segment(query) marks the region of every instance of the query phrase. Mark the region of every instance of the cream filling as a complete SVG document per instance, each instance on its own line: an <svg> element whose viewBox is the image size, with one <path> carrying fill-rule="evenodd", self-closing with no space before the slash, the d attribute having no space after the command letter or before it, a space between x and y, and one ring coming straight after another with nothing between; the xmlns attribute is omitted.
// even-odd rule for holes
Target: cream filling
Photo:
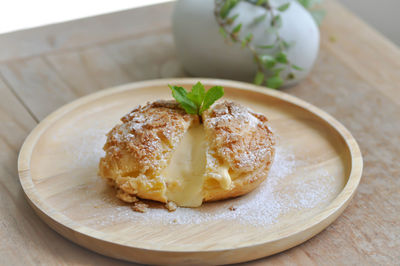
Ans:
<svg viewBox="0 0 400 266"><path fill-rule="evenodd" d="M167 187L165 194L168 201L171 201L182 207L197 207L201 205L203 200L203 186L206 179L206 175L207 157L206 159L207 146L205 137L205 133L203 125L199 125L189 128L188 130L174 152L174 153L168 166L163 172ZM223 189L228 189L231 183L231 179L228 171L228 167L220 167L214 177L220 184Z"/></svg>
<svg viewBox="0 0 400 266"><path fill-rule="evenodd" d="M217 169L217 174L214 178L218 181L222 188L226 190L229 189L230 186L232 182L231 177L228 171L230 167L226 166L222 166Z"/></svg>

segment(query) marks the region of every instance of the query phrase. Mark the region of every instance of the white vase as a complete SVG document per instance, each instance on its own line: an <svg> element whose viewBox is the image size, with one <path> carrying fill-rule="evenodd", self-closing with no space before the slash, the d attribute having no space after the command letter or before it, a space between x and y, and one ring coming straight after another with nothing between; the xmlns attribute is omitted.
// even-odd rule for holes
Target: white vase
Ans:
<svg viewBox="0 0 400 266"><path fill-rule="evenodd" d="M214 16L214 0L178 0L175 4L173 15L173 30L178 58L187 72L193 76L222 78L251 81L257 69L250 51L239 44L228 43L219 32L219 26ZM305 77L310 71L316 59L319 48L319 31L315 22L307 10L302 7L297 1L292 1L289 8L281 14L283 24L279 31L280 36L286 41L295 43L287 52L288 59L294 64L301 67L302 71L294 71L295 79L285 83L287 85L297 82ZM254 36L252 43L256 45L264 45L273 41L274 37L267 30L270 24L269 18L254 26L253 22L255 18L265 13L265 9L245 2L240 2L231 10L230 14L240 14L234 23L242 23L241 36L245 36L251 31ZM277 7L283 1L276 0L270 2ZM282 72L282 78L289 73Z"/></svg>

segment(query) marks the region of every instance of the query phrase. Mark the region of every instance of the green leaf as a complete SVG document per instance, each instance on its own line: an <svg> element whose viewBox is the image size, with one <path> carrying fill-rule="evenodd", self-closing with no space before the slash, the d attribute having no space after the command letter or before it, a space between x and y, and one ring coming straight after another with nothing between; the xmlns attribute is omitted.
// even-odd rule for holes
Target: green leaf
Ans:
<svg viewBox="0 0 400 266"><path fill-rule="evenodd" d="M312 6L313 2L312 0L297 0L302 6L306 8L310 8Z"/></svg>
<svg viewBox="0 0 400 266"><path fill-rule="evenodd" d="M227 39L228 35L224 28L222 27L219 28L219 32L225 39L226 37Z"/></svg>
<svg viewBox="0 0 400 266"><path fill-rule="evenodd" d="M279 76L275 76L268 78L266 82L267 87L274 89L276 89L280 87L281 85L282 87L283 82L282 78Z"/></svg>
<svg viewBox="0 0 400 266"><path fill-rule="evenodd" d="M267 54L265 54L260 56L260 59L264 66L269 69L275 66L276 65L276 61L275 58Z"/></svg>
<svg viewBox="0 0 400 266"><path fill-rule="evenodd" d="M226 0L220 11L220 14L221 18L225 19L228 15L231 10L240 0Z"/></svg>
<svg viewBox="0 0 400 266"><path fill-rule="evenodd" d="M296 0L307 9L308 9L312 7L317 4L321 3L323 1L321 0Z"/></svg>
<svg viewBox="0 0 400 266"><path fill-rule="evenodd" d="M235 26L232 32L234 34L238 33L240 30L242 26L242 24L240 23L236 26Z"/></svg>
<svg viewBox="0 0 400 266"><path fill-rule="evenodd" d="M231 25L236 19L239 15L240 14L235 14L235 15L227 19L227 21L226 21L228 25Z"/></svg>
<svg viewBox="0 0 400 266"><path fill-rule="evenodd" d="M189 114L197 114L197 106L187 97L187 93L185 89L182 87L168 85L169 87L172 91L172 95L175 99L185 111Z"/></svg>
<svg viewBox="0 0 400 266"><path fill-rule="evenodd" d="M283 64L287 64L288 62L288 60L286 54L285 54L282 52L281 52L277 54L275 58L276 61Z"/></svg>
<svg viewBox="0 0 400 266"><path fill-rule="evenodd" d="M282 44L285 49L289 49L289 48L294 46L295 45L295 41L288 42L284 40L281 40Z"/></svg>
<svg viewBox="0 0 400 266"><path fill-rule="evenodd" d="M253 38L253 34L251 33L250 33L244 38L246 39L242 40L242 48L244 48L247 44L251 42Z"/></svg>
<svg viewBox="0 0 400 266"><path fill-rule="evenodd" d="M256 25L265 20L267 16L267 14L262 14L264 15L261 15L255 18L252 24L255 25Z"/></svg>
<svg viewBox="0 0 400 266"><path fill-rule="evenodd" d="M203 85L199 82L192 87L191 93L190 91L187 95L187 96L197 107L197 109L199 109L204 99L205 95L205 89Z"/></svg>
<svg viewBox="0 0 400 266"><path fill-rule="evenodd" d="M276 17L275 15L271 21L271 26L275 28L280 28L282 25L282 19L280 15L276 15Z"/></svg>
<svg viewBox="0 0 400 266"><path fill-rule="evenodd" d="M278 7L278 10L282 12L283 12L289 8L290 4L290 2L285 4L284 4Z"/></svg>
<svg viewBox="0 0 400 266"><path fill-rule="evenodd" d="M268 1L266 0L257 0L256 6L257 5L259 6L264 4Z"/></svg>
<svg viewBox="0 0 400 266"><path fill-rule="evenodd" d="M219 86L215 86L211 88L206 92L204 100L199 113L200 115L206 110L216 101L224 95L224 91L223 87Z"/></svg>
<svg viewBox="0 0 400 266"><path fill-rule="evenodd" d="M292 68L296 70L301 71L304 69L298 66L293 64L292 67Z"/></svg>
<svg viewBox="0 0 400 266"><path fill-rule="evenodd" d="M264 79L265 76L263 72L259 71L258 71L255 76L253 83L257 85L261 85L263 83Z"/></svg>

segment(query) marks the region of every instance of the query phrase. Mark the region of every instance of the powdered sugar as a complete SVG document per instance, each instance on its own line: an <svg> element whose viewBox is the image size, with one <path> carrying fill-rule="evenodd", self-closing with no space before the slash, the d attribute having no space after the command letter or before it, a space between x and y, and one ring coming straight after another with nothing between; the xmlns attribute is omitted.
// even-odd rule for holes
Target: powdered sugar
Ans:
<svg viewBox="0 0 400 266"><path fill-rule="evenodd" d="M107 226L117 222L131 222L143 224L198 224L222 220L244 224L258 226L266 226L276 224L280 217L294 210L300 211L314 208L327 202L337 193L333 190L331 185L334 179L327 171L322 169L309 176L304 171L298 170L304 167L304 162L296 160L291 151L278 146L276 152L276 157L267 180L260 185L256 190L244 196L238 198L212 203L207 203L198 208L179 208L174 212L168 212L161 204L154 208L149 208L147 213L139 213L132 211L130 207L113 200L111 205L107 207L109 215L98 220L91 219L91 225L97 227ZM99 196L96 204L106 201L111 202L105 195L100 201ZM94 191L98 189L89 188L88 191ZM99 185L96 181L93 185L99 187ZM94 196L94 192L89 192Z"/></svg>

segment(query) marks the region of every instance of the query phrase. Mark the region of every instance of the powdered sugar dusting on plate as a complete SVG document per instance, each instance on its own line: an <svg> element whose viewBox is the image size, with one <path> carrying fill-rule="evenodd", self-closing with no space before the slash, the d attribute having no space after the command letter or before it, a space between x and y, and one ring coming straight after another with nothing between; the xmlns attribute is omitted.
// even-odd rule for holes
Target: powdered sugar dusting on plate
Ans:
<svg viewBox="0 0 400 266"><path fill-rule="evenodd" d="M143 224L198 224L223 220L244 224L258 226L264 226L276 224L280 216L284 215L290 211L312 209L330 200L337 192L331 187L335 180L326 170L322 169L318 171L311 176L307 176L307 172L297 170L303 167L305 163L296 159L291 151L278 146L276 150L275 159L268 177L257 189L250 193L241 197L218 202L204 204L198 208L179 208L173 212L169 212L163 208L149 208L147 213L138 213L133 211L129 206L116 203L111 204L108 209L112 210L107 217L102 216L100 220L91 220L92 226L107 226L117 222L131 222ZM99 182L93 182L93 186L99 186ZM88 191L98 191L98 188L92 189L89 188ZM97 205L101 201L98 195ZM103 196L102 199L104 205L105 197ZM285 186L280 185L285 182Z"/></svg>

